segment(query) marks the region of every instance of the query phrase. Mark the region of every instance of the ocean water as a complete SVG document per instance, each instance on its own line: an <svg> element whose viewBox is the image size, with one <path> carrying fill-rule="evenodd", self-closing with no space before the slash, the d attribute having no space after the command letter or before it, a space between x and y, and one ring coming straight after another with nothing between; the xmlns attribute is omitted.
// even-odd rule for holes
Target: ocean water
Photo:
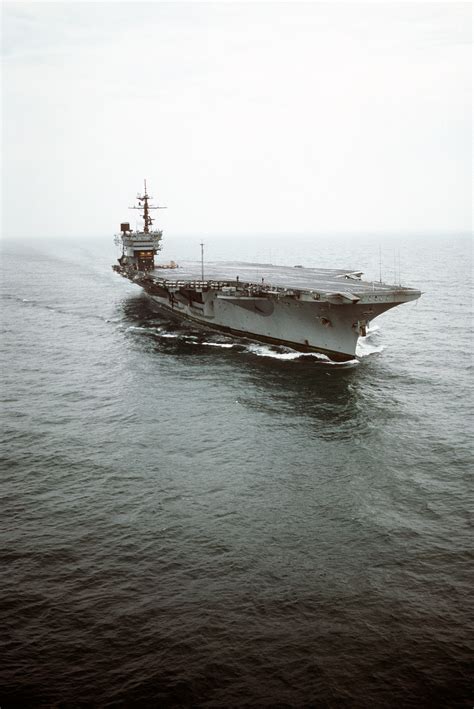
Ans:
<svg viewBox="0 0 474 709"><path fill-rule="evenodd" d="M1 460L0 707L472 707L472 616L472 471L473 467L472 246L466 236L424 236L389 241L357 238L216 241L207 248L211 257L358 268L378 279L380 241L384 281L400 280L425 292L419 302L403 305L376 319L351 365L334 365L321 358L225 337L170 322L155 312L147 296L109 269L117 254L107 238L93 243L3 242L1 283L2 427ZM183 240L176 248L178 258L195 253ZM171 243L163 255L174 256Z"/></svg>

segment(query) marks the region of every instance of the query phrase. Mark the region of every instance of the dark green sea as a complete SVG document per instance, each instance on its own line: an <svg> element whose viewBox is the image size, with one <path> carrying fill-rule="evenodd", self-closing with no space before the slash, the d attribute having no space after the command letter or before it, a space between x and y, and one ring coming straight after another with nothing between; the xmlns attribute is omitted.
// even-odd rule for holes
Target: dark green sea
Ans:
<svg viewBox="0 0 474 709"><path fill-rule="evenodd" d="M377 279L381 241L384 281L396 278L425 292L419 301L401 306L375 320L358 353L358 362L340 366L285 350L229 338L166 321L139 288L111 272L116 253L108 237L89 243L3 241L1 293L2 417L1 470L0 707L33 707L349 707L471 707L472 618L472 472L473 468L472 247L470 238L460 235L426 235L387 240L356 237L255 240L207 240L208 257L360 269ZM198 238L195 244L180 242L177 257L199 255ZM175 256L170 242L165 257Z"/></svg>

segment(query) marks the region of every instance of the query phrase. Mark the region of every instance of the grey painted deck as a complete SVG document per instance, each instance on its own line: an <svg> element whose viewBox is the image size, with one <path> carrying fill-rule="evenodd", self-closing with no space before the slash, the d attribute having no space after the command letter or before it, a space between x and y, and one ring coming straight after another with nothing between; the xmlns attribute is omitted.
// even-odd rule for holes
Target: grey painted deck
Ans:
<svg viewBox="0 0 474 709"><path fill-rule="evenodd" d="M237 262L212 262L204 264L204 280L225 281L234 281L238 278L241 283L250 283L261 284L263 279L264 287L273 286L281 288L291 288L324 292L347 291L358 293L375 290L380 291L387 291L400 290L399 286L390 285L377 282L373 283L353 278L344 278L345 274L354 273L354 268L342 269L326 269L304 268L264 264ZM155 269L151 275L155 277L169 281L201 280L201 262L181 262L178 269Z"/></svg>

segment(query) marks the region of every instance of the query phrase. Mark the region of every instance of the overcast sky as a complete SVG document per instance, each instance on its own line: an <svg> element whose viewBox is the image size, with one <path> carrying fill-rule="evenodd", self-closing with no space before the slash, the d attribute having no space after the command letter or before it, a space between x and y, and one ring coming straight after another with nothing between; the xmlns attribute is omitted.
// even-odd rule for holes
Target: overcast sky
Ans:
<svg viewBox="0 0 474 709"><path fill-rule="evenodd" d="M2 171L3 233L9 237L32 236L76 237L112 234L125 219L135 223L135 213L127 211L146 176L152 194L168 209L157 214L168 234L272 233L277 232L464 230L471 229L471 3L444 2L324 2L293 3L237 2L220 3L14 2L3 4L3 148Z"/></svg>

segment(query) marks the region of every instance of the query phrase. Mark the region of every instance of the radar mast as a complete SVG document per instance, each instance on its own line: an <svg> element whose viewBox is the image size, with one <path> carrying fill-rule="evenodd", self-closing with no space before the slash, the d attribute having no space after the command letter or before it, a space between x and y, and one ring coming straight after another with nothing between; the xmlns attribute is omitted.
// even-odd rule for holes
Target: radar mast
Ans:
<svg viewBox="0 0 474 709"><path fill-rule="evenodd" d="M134 209L139 210L143 212L142 216L144 223L143 233L148 234L150 233L150 227L152 226L154 219L151 218L150 214L150 210L160 209L164 209L167 207L158 206L154 206L149 204L149 200L154 198L147 194L146 178L144 181L144 191L143 195L137 195L137 199L139 203L137 206L129 207L129 209Z"/></svg>

